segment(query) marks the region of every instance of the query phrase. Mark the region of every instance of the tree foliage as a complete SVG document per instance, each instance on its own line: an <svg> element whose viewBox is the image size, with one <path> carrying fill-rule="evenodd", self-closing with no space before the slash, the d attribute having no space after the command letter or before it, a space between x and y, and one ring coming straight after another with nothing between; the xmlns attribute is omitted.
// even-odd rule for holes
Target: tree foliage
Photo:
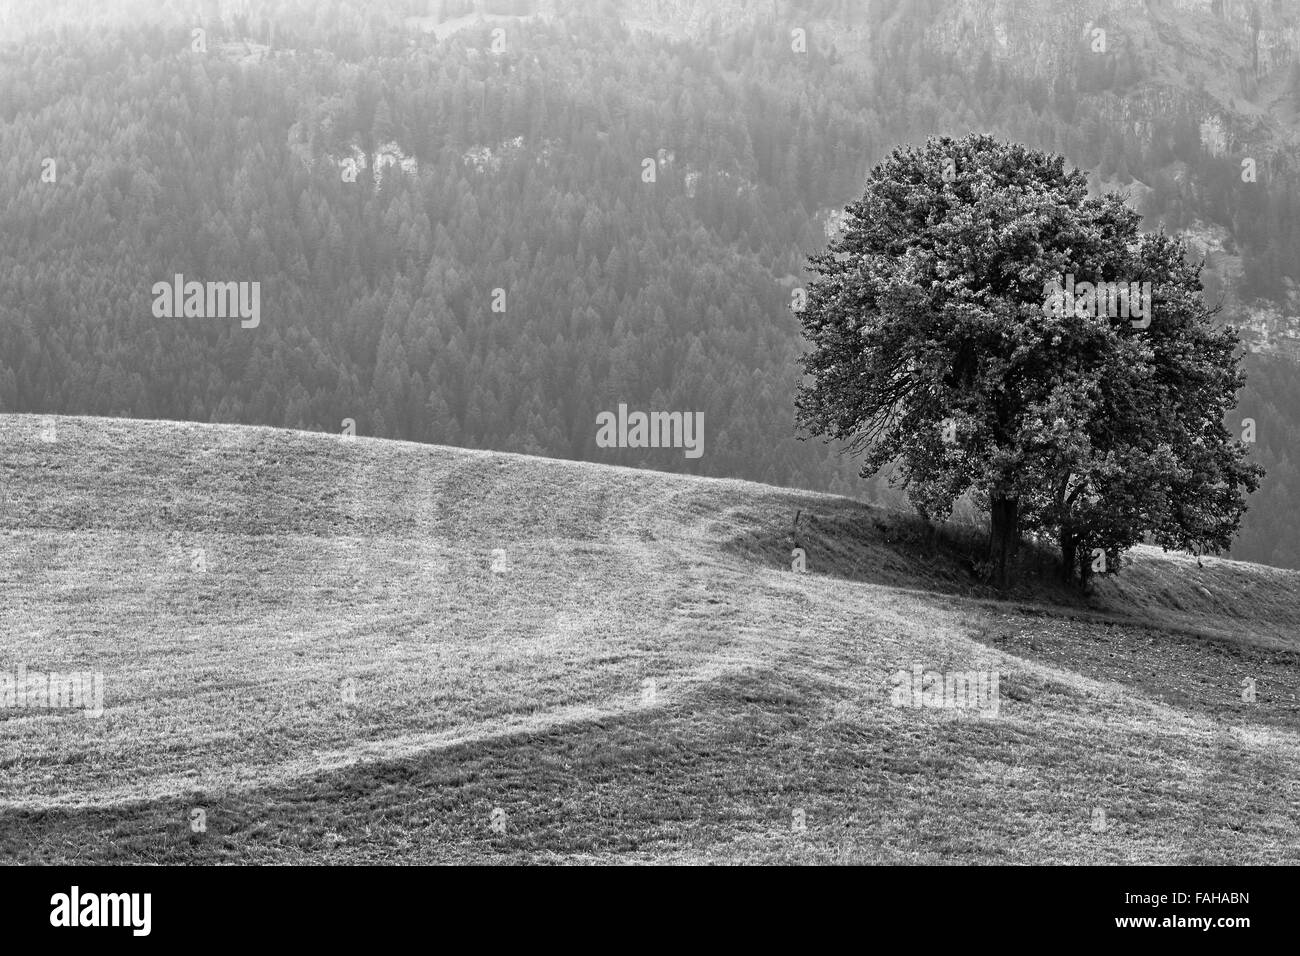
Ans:
<svg viewBox="0 0 1300 956"><path fill-rule="evenodd" d="M1085 177L1059 157L975 133L963 139L933 138L922 147L900 147L870 173L863 198L849 205L846 229L809 263L815 276L801 321L810 349L801 361L810 379L798 391L798 422L806 431L841 441L864 455L863 476L896 462L897 478L922 516L944 518L967 492L990 516L990 563L994 578L1004 583L1021 534L1048 533L1060 543L1066 575L1085 577L1103 555L1114 557L1148 535L1163 546L1215 553L1227 547L1261 472L1225 429L1224 418L1244 383L1233 330L1215 326L1185 244L1162 234L1139 234L1140 217L1115 194L1089 197ZM1125 292L1084 293L1084 284L1115 283ZM1078 278L1080 297L1064 296Z"/></svg>

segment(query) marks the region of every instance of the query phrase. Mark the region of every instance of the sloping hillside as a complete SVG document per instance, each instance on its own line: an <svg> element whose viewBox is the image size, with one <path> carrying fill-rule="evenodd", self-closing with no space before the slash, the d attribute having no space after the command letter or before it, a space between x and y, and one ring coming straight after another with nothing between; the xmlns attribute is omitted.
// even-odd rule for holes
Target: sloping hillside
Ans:
<svg viewBox="0 0 1300 956"><path fill-rule="evenodd" d="M1291 160L1300 141L1300 6L1236 0L706 0L336 0L280 0L0 1L0 217L0 371L0 410L268 424L326 432L351 417L367 435L604 462L836 492L898 507L883 477L865 486L834 446L797 440L790 411L805 346L795 312L813 276L807 258L825 250L873 167L898 146L977 131L1062 155L1097 190L1126 190L1148 229L1182 233L1202 265L1207 297L1243 335L1249 381L1228 424L1268 472L1236 546L1239 558L1300 569L1300 382L1300 169ZM703 413L711 429L705 457L668 459L647 448L600 449L591 419L619 404ZM184 281L257 283L241 320L169 316L151 290L181 275Z"/></svg>
<svg viewBox="0 0 1300 956"><path fill-rule="evenodd" d="M980 591L961 567L965 530L930 533L910 519L843 499L744 483L406 443L257 428L84 418L0 417L0 673L92 671L104 674L104 716L32 707L0 709L0 856L9 861L329 862L851 861L856 862L1300 862L1300 573L1140 550L1123 576L1082 601L1035 584L1006 602ZM892 706L890 674L913 669L998 673L997 713ZM790 570L794 514L809 573Z"/></svg>

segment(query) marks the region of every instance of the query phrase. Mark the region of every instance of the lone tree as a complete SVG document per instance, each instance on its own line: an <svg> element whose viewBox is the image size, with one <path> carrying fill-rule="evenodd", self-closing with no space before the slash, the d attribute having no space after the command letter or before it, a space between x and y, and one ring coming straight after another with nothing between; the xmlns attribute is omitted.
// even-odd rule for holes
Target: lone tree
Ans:
<svg viewBox="0 0 1300 956"><path fill-rule="evenodd" d="M1005 587L1025 532L1049 533L1061 546L1063 579L1084 584L1092 571L1117 570L1119 553L1148 536L1162 546L1213 554L1226 549L1262 473L1223 424L1244 381L1233 329L1216 327L1182 240L1139 232L1139 216L1116 195L1088 198L1084 174L1065 170L1064 159L979 134L897 149L870 173L863 198L847 207L843 233L809 261L814 275L800 319L811 349L801 359L808 378L796 399L799 426L864 455L863 478L892 462L916 510L927 519L946 518L964 493L990 516L988 577Z"/></svg>

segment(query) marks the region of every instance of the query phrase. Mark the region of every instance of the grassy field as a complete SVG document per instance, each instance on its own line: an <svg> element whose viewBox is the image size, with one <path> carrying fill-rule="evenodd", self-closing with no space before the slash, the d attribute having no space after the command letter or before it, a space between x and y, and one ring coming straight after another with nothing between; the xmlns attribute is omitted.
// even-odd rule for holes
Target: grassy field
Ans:
<svg viewBox="0 0 1300 956"><path fill-rule="evenodd" d="M50 435L35 416L0 416L0 670L102 672L105 713L96 720L70 709L0 708L0 859L9 862L268 863L443 862L1300 863L1300 573L1138 548L1129 567L1084 599L1055 588L1047 564L1004 600L973 584L967 567L975 536L832 496L547 459L260 428L61 417ZM944 672L998 672L998 713L892 706L890 674L918 666ZM794 514L809 573L790 569Z"/></svg>

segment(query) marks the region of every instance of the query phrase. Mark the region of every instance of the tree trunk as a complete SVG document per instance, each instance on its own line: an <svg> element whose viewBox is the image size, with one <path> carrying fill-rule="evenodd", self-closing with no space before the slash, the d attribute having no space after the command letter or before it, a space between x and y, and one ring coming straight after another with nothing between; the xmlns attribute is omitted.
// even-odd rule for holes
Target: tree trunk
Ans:
<svg viewBox="0 0 1300 956"><path fill-rule="evenodd" d="M1092 562L1086 560L1080 564L1078 584L1081 593L1086 593L1088 588L1088 584L1092 574Z"/></svg>
<svg viewBox="0 0 1300 956"><path fill-rule="evenodd" d="M1060 535L1059 542L1062 558L1061 580L1065 585L1072 585L1076 582L1078 540L1070 528L1063 528Z"/></svg>
<svg viewBox="0 0 1300 956"><path fill-rule="evenodd" d="M996 586L1001 590L1007 586L1010 571L1014 564L1019 544L1019 499L1003 497L994 497L991 502L989 556L991 567L991 576Z"/></svg>

